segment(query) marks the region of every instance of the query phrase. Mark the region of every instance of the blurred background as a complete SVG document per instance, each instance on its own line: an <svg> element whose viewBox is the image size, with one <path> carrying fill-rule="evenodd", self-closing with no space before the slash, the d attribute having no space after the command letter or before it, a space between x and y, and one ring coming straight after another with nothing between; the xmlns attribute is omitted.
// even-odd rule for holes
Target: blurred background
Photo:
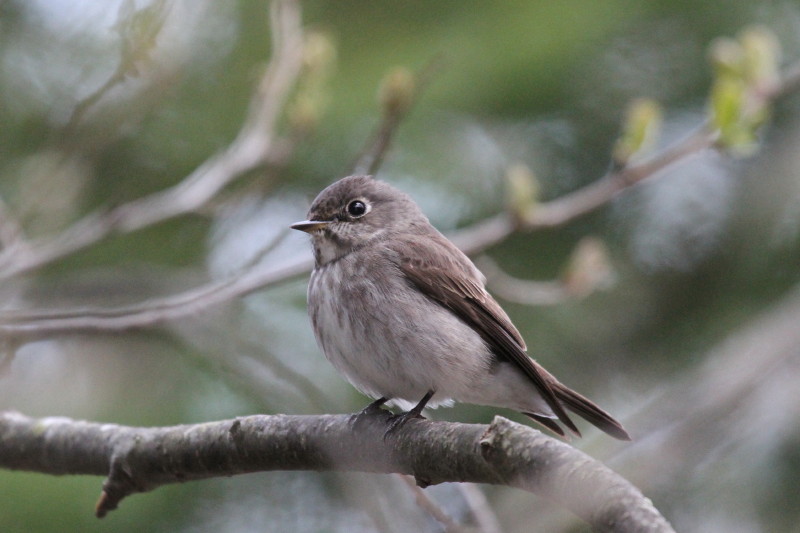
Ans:
<svg viewBox="0 0 800 533"><path fill-rule="evenodd" d="M302 1L305 59L272 130L282 142L262 164L246 168L205 202L137 226L115 226L101 215L178 184L235 140L272 52L269 5L266 1L154 0L0 0L0 261L1 323L55 309L61 316L101 309L134 306L239 276L255 266L268 269L309 259L307 235L287 233L321 188L350 172L380 120L379 87L387 73L427 71L428 83L377 174L412 195L445 234L470 227L506 210L509 169L525 167L537 177L540 199L552 199L592 182L606 172L627 104L636 97L653 98L663 106L663 131L656 150L686 135L705 120L712 77L709 44L758 23L775 34L787 65L800 59L800 5L791 0L627 1L388 2ZM589 396L620 419L635 438L632 443L616 442L583 423L577 446L634 482L679 531L729 532L800 531L800 291L800 96L789 94L778 100L757 147L746 157L704 152L629 190L599 209L555 229L515 233L483 252L500 272L497 294L510 282L559 280L577 245L589 237L603 244L611 272L588 294L528 306L524 290L499 298L526 339L532 354L563 382ZM304 307L307 275L293 275L247 296L126 331L53 333L5 343L0 409L132 425L193 423L258 413L339 413L360 410L368 401L334 372L315 345ZM101 522L92 513L103 479L0 471L0 531L442 531L399 477L361 474L266 473L166 487L131 497ZM451 485L425 491L458 523L476 526L476 508L485 531L586 531L578 518L528 493L505 488ZM431 418L488 424L497 410L465 405L429 412ZM514 412L501 414L528 424Z"/></svg>

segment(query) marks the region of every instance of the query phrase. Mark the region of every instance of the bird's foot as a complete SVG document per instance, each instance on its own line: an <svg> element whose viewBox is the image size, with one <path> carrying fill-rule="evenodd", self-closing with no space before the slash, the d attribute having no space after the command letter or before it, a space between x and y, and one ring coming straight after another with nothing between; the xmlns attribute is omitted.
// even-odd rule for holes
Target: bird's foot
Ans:
<svg viewBox="0 0 800 533"><path fill-rule="evenodd" d="M401 428L412 419L420 419L425 420L426 418L419 412L412 409L412 410L391 416L386 430L383 437L385 440L393 433Z"/></svg>
<svg viewBox="0 0 800 533"><path fill-rule="evenodd" d="M351 415L348 421L351 426L356 427L367 420L370 416L375 416L386 413L390 415L392 414L380 407L388 401L388 398L382 397L372 402L359 412Z"/></svg>
<svg viewBox="0 0 800 533"><path fill-rule="evenodd" d="M384 434L384 441L391 434L401 428L411 419L425 419L421 412L434 394L434 390L430 390L425 395L413 408L406 412L390 417L389 424Z"/></svg>

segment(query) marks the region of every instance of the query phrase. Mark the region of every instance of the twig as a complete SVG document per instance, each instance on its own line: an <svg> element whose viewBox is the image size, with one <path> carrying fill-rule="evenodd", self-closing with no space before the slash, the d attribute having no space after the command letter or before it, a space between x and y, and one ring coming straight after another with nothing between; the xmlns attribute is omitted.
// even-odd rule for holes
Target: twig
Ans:
<svg viewBox="0 0 800 533"><path fill-rule="evenodd" d="M592 237L585 237L575 246L570 259L559 278L551 281L534 281L515 278L506 273L489 256L480 256L475 263L487 278L487 286L491 292L507 301L534 306L559 304L565 300L583 298L601 288L608 287L613 282L614 276L606 248L600 240Z"/></svg>
<svg viewBox="0 0 800 533"><path fill-rule="evenodd" d="M503 240L516 231L529 231L562 225L607 203L627 188L660 173L667 168L715 146L719 132L709 128L709 123L705 122L684 138L644 161L618 169L614 169L596 181L573 192L551 201L539 204L527 218L520 220L509 213L502 213L453 234L451 238L465 253L472 254L477 253ZM800 89L800 60L785 69L780 81L763 91L757 96L767 103Z"/></svg>
<svg viewBox="0 0 800 533"><path fill-rule="evenodd" d="M304 412L299 406L298 401L302 402L315 412L326 412L337 411L338 403L331 398L306 375L289 366L267 346L244 340L239 336L227 338L221 343L209 342L208 338L197 334L196 328L191 327L186 330L179 328L189 353L198 357L206 364L211 362L218 371L213 372L240 394L258 403L263 412L274 412L281 409L275 402L276 397L292 405L297 412Z"/></svg>
<svg viewBox="0 0 800 533"><path fill-rule="evenodd" d="M285 154L285 146L277 136L277 121L289 91L300 72L303 42L299 8L296 0L273 0L271 7L271 22L273 46L272 57L250 103L246 119L240 132L227 149L209 159L175 186L103 212L89 214L56 236L31 242L22 250L5 250L0 253L0 279L6 279L40 267L95 243L115 232L132 232L175 217L198 210L233 180L250 170L275 158L282 159Z"/></svg>
<svg viewBox="0 0 800 533"><path fill-rule="evenodd" d="M130 76L138 75L141 64L148 60L151 49L154 48L168 11L173 5L165 4L163 0L153 3L137 11L133 11L133 2L123 3L120 10L116 27L121 37L120 59L115 70L103 84L76 104L64 130L70 136L87 111L105 96L112 89L123 82ZM147 28L146 33L141 33L143 27ZM147 19L146 23L141 22L143 18Z"/></svg>
<svg viewBox="0 0 800 533"><path fill-rule="evenodd" d="M506 301L535 306L554 305L570 299L571 295L562 280L544 281L535 281L518 279L507 274L492 260L486 256L482 256L475 263L487 279L487 286L492 293Z"/></svg>
<svg viewBox="0 0 800 533"><path fill-rule="evenodd" d="M382 120L374 131L357 161L353 166L353 175L372 175L376 173L380 166L399 126L411 110L421 95L431 82L440 67L441 61L438 57L427 64L413 79L414 86L409 95L404 95L408 100L401 105L397 106L385 105L382 114Z"/></svg>
<svg viewBox="0 0 800 533"><path fill-rule="evenodd" d="M502 528L498 519L494 511L488 501L484 493L477 485L469 483L462 483L457 486L465 499L479 528L482 533L502 533Z"/></svg>
<svg viewBox="0 0 800 533"><path fill-rule="evenodd" d="M243 352L258 353L258 355L246 355L247 358L268 369L279 382L291 385L299 395L305 399L311 407L317 411L330 411L336 404L314 381L304 374L295 370L278 357L264 347L242 341L236 341ZM242 360L231 364L240 368L234 368L237 374L242 374L246 370L241 366ZM262 384L260 388L262 393L267 389Z"/></svg>
<svg viewBox="0 0 800 533"><path fill-rule="evenodd" d="M132 306L102 310L79 310L67 313L37 310L0 314L0 335L38 338L58 334L82 331L114 331L155 326L164 321L181 317L307 273L313 268L311 258L299 258L277 267L259 267L246 272L239 278L210 284L182 293ZM704 124L688 136L647 160L607 174L595 182L557 199L539 204L528 218L520 220L508 213L502 213L450 234L450 238L466 253L473 255L503 240L516 231L528 231L561 225L605 204L628 187L652 177L666 168L714 146L717 135ZM92 215L64 232L50 250L47 245L34 246L27 259L18 260L6 252L0 253L0 279L48 262L67 253L95 242L104 236L112 224L94 220L93 217L110 218L110 215ZM788 68L782 82L763 94L763 98L777 98L800 86L800 61ZM262 85L268 85L266 76Z"/></svg>
<svg viewBox="0 0 800 533"><path fill-rule="evenodd" d="M17 413L0 413L0 467L54 474L82 474L107 476L95 511L100 518L116 508L122 499L134 493L152 490L165 484L269 470L330 470L412 474L421 487L448 481L466 481L508 485L540 494L574 512L598 531L633 532L673 532L670 525L634 486L583 452L534 430L497 416L489 426L412 420L384 438L390 423L389 412L382 412L353 425L348 415L301 416L261 415L201 424L158 428L140 428L76 421L65 418L33 419Z"/></svg>
<svg viewBox="0 0 800 533"><path fill-rule="evenodd" d="M423 491L424 490L417 485L413 477L405 475L397 475L411 491L414 496L417 505L430 515L440 524L445 528L445 533L460 533L464 529Z"/></svg>
<svg viewBox="0 0 800 533"><path fill-rule="evenodd" d="M627 415L626 420L644 429L633 444L612 460L620 464L626 459L648 455L661 460L649 462L650 467L635 474L640 481L657 480L659 484L669 483L668 478L679 478L707 460L715 448L723 447L727 458L735 459L732 448L744 447L746 455L750 453L748 446L757 446L764 455L768 447L776 443L790 441L796 433L800 401L800 390L795 386L800 376L797 363L800 343L800 285L780 302L741 326L702 357L703 364L682 378L673 378L668 388L653 393L650 400ZM764 442L765 434L769 436L770 445ZM739 424L743 420L754 421L750 424Z"/></svg>
<svg viewBox="0 0 800 533"><path fill-rule="evenodd" d="M502 213L453 234L451 238L465 253L472 254L479 252L503 240L516 231L530 231L545 228L560 226L607 203L623 190L657 174L675 163L681 162L713 146L716 140L716 132L711 131L703 125L683 139L647 160L607 174L596 181L562 197L536 205L530 215L521 220L508 213Z"/></svg>
<svg viewBox="0 0 800 533"><path fill-rule="evenodd" d="M259 265L234 278L212 283L171 296L147 301L140 304L107 309L82 309L59 311L24 311L0 313L0 336L30 340L68 333L121 331L155 326L165 322L203 311L233 299L304 274L310 270L313 262L309 256L302 256L276 267Z"/></svg>
<svg viewBox="0 0 800 533"><path fill-rule="evenodd" d="M12 214L4 200L0 197L0 247L4 250L12 249L19 245L23 238L23 233L21 225Z"/></svg>

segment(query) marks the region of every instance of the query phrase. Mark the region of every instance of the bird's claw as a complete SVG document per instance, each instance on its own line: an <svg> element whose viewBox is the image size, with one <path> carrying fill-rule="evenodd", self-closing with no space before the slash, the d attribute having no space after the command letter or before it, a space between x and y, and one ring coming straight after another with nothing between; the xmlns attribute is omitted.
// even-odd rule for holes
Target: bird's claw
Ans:
<svg viewBox="0 0 800 533"><path fill-rule="evenodd" d="M372 402L359 412L352 414L349 418L350 426L357 427L370 417L380 415L385 413L390 415L392 414L380 407L388 400L385 398L380 398Z"/></svg>
<svg viewBox="0 0 800 533"><path fill-rule="evenodd" d="M384 433L383 439L386 440L390 435L404 426L409 420L416 419L420 419L425 420L426 418L419 413L412 409L411 411L406 412L391 416L387 428Z"/></svg>

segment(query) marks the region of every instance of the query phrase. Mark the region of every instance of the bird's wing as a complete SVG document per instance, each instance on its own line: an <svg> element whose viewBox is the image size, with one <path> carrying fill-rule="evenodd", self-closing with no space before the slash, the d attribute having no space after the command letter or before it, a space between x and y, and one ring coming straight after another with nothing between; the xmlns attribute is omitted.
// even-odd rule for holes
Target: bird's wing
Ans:
<svg viewBox="0 0 800 533"><path fill-rule="evenodd" d="M581 434L556 397L553 384L554 378L525 352L525 344L521 336L499 304L484 289L481 276L469 259L453 244L437 232L386 241L386 245L394 252L399 269L413 285L430 298L451 311L478 332L496 356L511 362L521 369L531 380L539 393L562 423L577 435ZM418 251L412 255L408 253L410 249Z"/></svg>

